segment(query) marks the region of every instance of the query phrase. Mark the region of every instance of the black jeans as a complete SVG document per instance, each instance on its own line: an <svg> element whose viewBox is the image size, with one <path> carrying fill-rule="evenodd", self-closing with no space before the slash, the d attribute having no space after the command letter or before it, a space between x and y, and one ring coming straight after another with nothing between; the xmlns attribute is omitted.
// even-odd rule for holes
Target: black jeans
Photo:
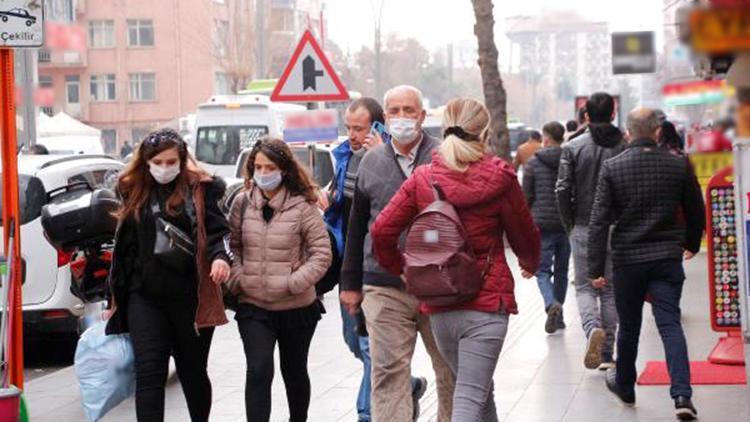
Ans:
<svg viewBox="0 0 750 422"><path fill-rule="evenodd" d="M168 366L170 355L174 356L175 363L192 422L208 421L212 399L211 385L207 372L207 361L214 327L199 330L200 335L196 334L194 326L195 305L188 303L162 304L156 303L137 294L130 294L128 306L128 324L135 355L136 383L136 413L138 422L164 421L165 387L168 374Z"/></svg>
<svg viewBox="0 0 750 422"><path fill-rule="evenodd" d="M310 400L310 382L307 366L309 348L317 323L313 322L301 325L285 324L275 324L270 320L258 318L243 318L237 320L240 334L243 342L247 365L245 396L246 416L248 422L269 422L271 410L271 391L274 374L274 351L277 340L279 345L280 365L286 391L290 415L290 422L306 422Z"/></svg>
<svg viewBox="0 0 750 422"><path fill-rule="evenodd" d="M617 309L619 317L619 326L617 342L617 381L620 386L629 390L633 390L636 379L636 362L642 319L642 309L647 293L650 297L653 313L664 347L668 369L671 379L670 393L673 398L679 396L691 397L692 391L690 384L690 369L686 341L681 322L680 300L685 277L681 260L660 260L651 262L614 268L614 285Z"/></svg>

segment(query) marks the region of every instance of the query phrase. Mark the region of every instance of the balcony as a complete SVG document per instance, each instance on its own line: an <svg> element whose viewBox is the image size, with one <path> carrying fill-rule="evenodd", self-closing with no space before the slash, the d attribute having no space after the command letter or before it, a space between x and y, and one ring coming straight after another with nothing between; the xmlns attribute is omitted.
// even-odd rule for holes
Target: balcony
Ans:
<svg viewBox="0 0 750 422"><path fill-rule="evenodd" d="M52 51L41 49L43 50L39 50L39 67L43 69L63 68L70 69L81 68L86 67L85 55L77 51Z"/></svg>

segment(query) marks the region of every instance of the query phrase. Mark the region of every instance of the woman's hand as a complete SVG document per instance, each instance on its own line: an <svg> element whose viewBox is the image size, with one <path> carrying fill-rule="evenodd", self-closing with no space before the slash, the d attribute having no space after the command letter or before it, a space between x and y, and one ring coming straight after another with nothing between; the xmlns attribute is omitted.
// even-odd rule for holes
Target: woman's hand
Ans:
<svg viewBox="0 0 750 422"><path fill-rule="evenodd" d="M220 285L228 280L231 272L231 268L227 262L222 259L215 259L212 264L211 269L210 276L212 280L216 285Z"/></svg>

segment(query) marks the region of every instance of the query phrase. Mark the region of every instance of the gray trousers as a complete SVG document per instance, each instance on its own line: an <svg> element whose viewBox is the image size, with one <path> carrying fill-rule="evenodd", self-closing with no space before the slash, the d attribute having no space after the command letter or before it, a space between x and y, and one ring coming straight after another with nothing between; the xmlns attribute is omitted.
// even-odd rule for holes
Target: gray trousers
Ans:
<svg viewBox="0 0 750 422"><path fill-rule="evenodd" d="M588 245L588 226L575 226L571 234L571 245L575 275L574 281L576 293L576 299L584 333L588 337L594 328L604 328L606 335L606 339L602 349L602 360L612 361L616 331L618 322L613 283L613 276L611 254L607 254L605 274L608 284L600 289L595 289L588 277L587 249Z"/></svg>
<svg viewBox="0 0 750 422"><path fill-rule="evenodd" d="M508 327L508 315L504 314L473 311L453 311L430 315L431 327L439 350L456 378L451 422L497 422L498 418L494 400L493 377Z"/></svg>

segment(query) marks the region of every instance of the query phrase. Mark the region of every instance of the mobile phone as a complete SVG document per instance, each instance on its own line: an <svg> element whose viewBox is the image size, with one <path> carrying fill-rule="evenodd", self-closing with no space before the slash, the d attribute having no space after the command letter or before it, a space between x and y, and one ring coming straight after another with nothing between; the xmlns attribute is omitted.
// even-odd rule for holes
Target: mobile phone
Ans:
<svg viewBox="0 0 750 422"><path fill-rule="evenodd" d="M391 140L391 136L388 132L384 124L378 121L374 121L371 126L371 133L380 135L384 143L389 143Z"/></svg>
<svg viewBox="0 0 750 422"><path fill-rule="evenodd" d="M364 313L360 307L354 315L356 321L355 330L358 336L363 337L368 337L369 335L366 328L366 323Z"/></svg>

